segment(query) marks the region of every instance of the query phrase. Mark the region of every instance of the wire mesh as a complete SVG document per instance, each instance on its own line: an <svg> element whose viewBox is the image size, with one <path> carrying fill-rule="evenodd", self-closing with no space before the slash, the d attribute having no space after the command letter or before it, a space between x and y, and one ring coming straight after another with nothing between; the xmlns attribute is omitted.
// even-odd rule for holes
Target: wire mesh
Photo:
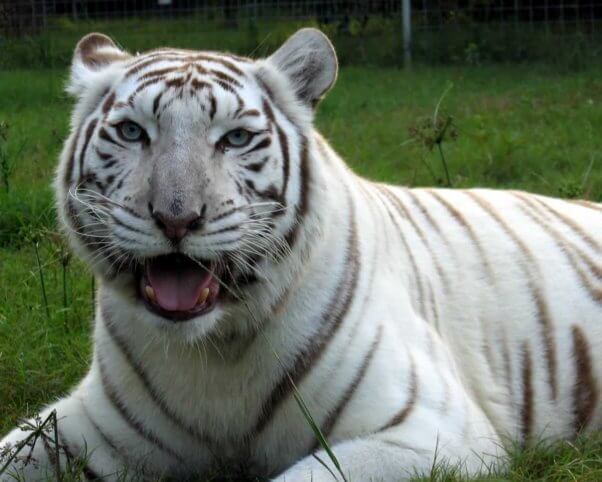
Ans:
<svg viewBox="0 0 602 482"><path fill-rule="evenodd" d="M106 0L5 0L0 5L0 12L4 34L10 32L19 34L35 32L52 26L55 19L68 18L74 21L137 18L174 18L191 15L209 20L292 20L315 19L322 22L348 21L352 19L365 20L366 16L377 15L385 17L400 15L402 0L231 0L219 1L187 0L132 0L126 1ZM479 1L439 0L412 0L411 5L413 26L417 29L433 29L452 24L491 24L523 27L538 24L554 28L565 28L571 25L581 26L585 30L592 29L602 17L602 1L592 0L588 2L553 0L483 0Z"/></svg>
<svg viewBox="0 0 602 482"><path fill-rule="evenodd" d="M360 44L385 33L390 39L382 43L382 48L391 50L390 55L371 56L377 58L402 59L402 0L126 0L3 0L0 4L0 57L3 41L17 42L55 34L71 39L71 34L93 29L103 29L109 33L118 28L127 29L128 36L143 36L149 43L158 38L164 42L171 42L168 33L177 31L177 42L188 36L192 39L201 32L224 30L255 33L257 43L263 41L259 37L268 31L309 22L324 29L344 44L346 35ZM412 51L426 60L453 61L461 58L476 61L482 59L537 60L562 37L564 44L597 52L600 38L600 22L602 18L602 0L411 0Z"/></svg>

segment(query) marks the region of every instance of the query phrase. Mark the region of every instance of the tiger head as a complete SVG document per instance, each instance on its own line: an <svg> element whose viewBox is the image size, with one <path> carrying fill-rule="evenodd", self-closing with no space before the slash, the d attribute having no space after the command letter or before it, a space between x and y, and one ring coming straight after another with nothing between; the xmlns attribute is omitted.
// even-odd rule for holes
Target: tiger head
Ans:
<svg viewBox="0 0 602 482"><path fill-rule="evenodd" d="M72 117L72 132L65 145L55 183L58 211L74 247L110 289L156 325L196 325L196 333L208 332L229 306L244 296L245 288L256 283L264 267L278 262L294 248L307 209L308 169L308 143L311 136L314 106L336 80L337 62L332 45L324 35L315 29L302 29L285 42L271 57L257 61L228 54L162 48L133 56L118 48L110 38L96 33L85 36L76 46L67 90L77 99Z"/></svg>

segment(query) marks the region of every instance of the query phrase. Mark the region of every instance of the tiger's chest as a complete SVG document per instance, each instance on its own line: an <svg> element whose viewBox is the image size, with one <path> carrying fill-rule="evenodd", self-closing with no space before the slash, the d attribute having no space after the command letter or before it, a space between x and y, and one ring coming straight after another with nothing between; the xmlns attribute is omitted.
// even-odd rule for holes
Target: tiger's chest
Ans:
<svg viewBox="0 0 602 482"><path fill-rule="evenodd" d="M399 344L402 334L401 325L387 323L400 308L399 304L375 303L366 280L359 280L358 296L352 297L340 323L327 317L332 329L313 335L286 332L268 332L267 336L276 341L272 347L261 338L245 349L228 351L202 346L189 349L166 347L132 335L125 340L120 334L99 329L97 348L104 359L116 389L124 398L124 402L137 411L137 417L147 420L153 430L161 430L161 438L196 461L190 467L191 473L206 473L215 467L240 467L247 474L269 475L277 472L319 447L316 436L299 406L302 398L317 423L325 427L329 440L358 436L375 430L405 403L408 355ZM301 325L326 314L320 309L294 321ZM404 329L406 341L421 337L421 331L409 325ZM372 353L370 348L379 340L386 350ZM356 378L358 371L363 371L364 383L360 384ZM376 283L373 292L383 292L384 287ZM285 344L277 345L277 340L286 340Z"/></svg>

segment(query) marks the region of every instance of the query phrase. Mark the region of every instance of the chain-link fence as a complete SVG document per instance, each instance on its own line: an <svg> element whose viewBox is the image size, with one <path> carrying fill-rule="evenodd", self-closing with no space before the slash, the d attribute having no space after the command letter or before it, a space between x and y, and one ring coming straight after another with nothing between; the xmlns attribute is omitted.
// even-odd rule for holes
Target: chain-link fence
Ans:
<svg viewBox="0 0 602 482"><path fill-rule="evenodd" d="M100 30L113 35L129 49L141 49L163 44L196 48L226 48L247 54L267 51L297 27L308 23L320 27L333 37L344 62L355 62L400 65L410 52L417 61L434 62L545 61L579 65L601 56L602 38L602 0L465 0L227 0L223 1L201 0L4 0L0 5L0 66L23 65L30 61L35 65L59 65L67 62L77 36L91 30Z"/></svg>

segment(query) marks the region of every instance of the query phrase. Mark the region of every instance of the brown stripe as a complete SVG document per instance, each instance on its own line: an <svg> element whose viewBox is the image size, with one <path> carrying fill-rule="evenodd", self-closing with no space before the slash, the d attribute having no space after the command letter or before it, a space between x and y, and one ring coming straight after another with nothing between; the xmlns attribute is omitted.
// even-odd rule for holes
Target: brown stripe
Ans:
<svg viewBox="0 0 602 482"><path fill-rule="evenodd" d="M464 193L469 197L497 222L502 230L517 246L520 250L526 263L517 263L523 270L526 277L527 285L537 309L537 316L541 331L541 335L544 341L544 353L546 358L548 369L548 383L550 384L552 399L557 399L557 379L556 375L557 367L557 361L556 352L553 335L553 327L550 312L540 287L537 285L535 280L540 280L544 279L536 262L535 256L527 245L498 213L488 201L479 196L474 192L466 190ZM533 275L532 270L537 270L537 275Z"/></svg>
<svg viewBox="0 0 602 482"><path fill-rule="evenodd" d="M148 80L137 86L133 93L129 96L126 103L130 106L133 106L135 99L137 95L148 87L152 85L157 84L165 80L162 78L154 78ZM176 79L172 81L165 81L165 86L171 86L170 82L178 81L181 79Z"/></svg>
<svg viewBox="0 0 602 482"><path fill-rule="evenodd" d="M428 320L425 307L426 305L425 294L419 269L413 253L406 239L400 224L389 207L389 205L384 199L379 198L397 231L400 239L404 247L404 251L408 256L413 274L417 291L419 312L423 319ZM383 196L387 197L387 194L383 190L383 186L375 183L373 185L376 189L375 193L382 193Z"/></svg>
<svg viewBox="0 0 602 482"><path fill-rule="evenodd" d="M267 96L271 102L274 102L275 96L274 98L274 93L270 86L265 82L261 75L256 75L255 77L256 81L259 85L265 92Z"/></svg>
<svg viewBox="0 0 602 482"><path fill-rule="evenodd" d="M115 92L112 92L107 98L103 104L102 109L102 113L106 116L112 108L115 101L116 96Z"/></svg>
<svg viewBox="0 0 602 482"><path fill-rule="evenodd" d="M194 78L193 78L190 83L191 87L195 90L199 90L207 88L207 89L211 89L211 84L207 82Z"/></svg>
<svg viewBox="0 0 602 482"><path fill-rule="evenodd" d="M261 114L259 110L253 109L249 109L239 113L237 117L239 118L247 116L255 117L259 117Z"/></svg>
<svg viewBox="0 0 602 482"><path fill-rule="evenodd" d="M69 150L68 160L63 181L65 186L67 188L71 185L73 173L75 162L75 154L77 146L80 136L83 124L80 124L72 140Z"/></svg>
<svg viewBox="0 0 602 482"><path fill-rule="evenodd" d="M171 98L164 103L161 107L160 111L156 116L157 119L160 119L161 115L180 97L177 96L172 96ZM204 113L204 107L202 104L201 106Z"/></svg>
<svg viewBox="0 0 602 482"><path fill-rule="evenodd" d="M382 337L383 327L379 325L376 335L363 361L353 379L336 406L333 411L329 413L322 425L322 432L326 438L328 437L336 425L338 420L352 398L357 388L363 380L370 363L376 352ZM314 451L318 448L319 442L317 439L311 451Z"/></svg>
<svg viewBox="0 0 602 482"><path fill-rule="evenodd" d="M289 178L289 154L288 139L284 132L278 124L276 124L276 129L278 136L282 154L283 170L282 177L283 175L283 185L280 197L282 198L284 204L286 204L286 195Z"/></svg>
<svg viewBox="0 0 602 482"><path fill-rule="evenodd" d="M131 67L126 71L125 77L126 79L134 75L143 70L147 67L156 63L163 62L179 62L183 63L183 57L165 56L164 57L156 56L152 57L150 56L146 59L140 59L133 63Z"/></svg>
<svg viewBox="0 0 602 482"><path fill-rule="evenodd" d="M239 94L235 94L235 95L237 102L237 107L233 115L233 117L238 118L245 106L245 104L242 98Z"/></svg>
<svg viewBox="0 0 602 482"><path fill-rule="evenodd" d="M503 343L502 350L503 363L505 375L505 381L508 390L511 396L512 396L514 392L513 379L511 359L510 354L506 332L504 331L502 343Z"/></svg>
<svg viewBox="0 0 602 482"><path fill-rule="evenodd" d="M261 161L243 166L246 169L254 172L258 172L261 171L270 158L269 156L265 156Z"/></svg>
<svg viewBox="0 0 602 482"><path fill-rule="evenodd" d="M232 72L240 76L245 76L244 72L239 68L232 62L223 58L204 54L194 55L194 61L202 60L206 60L212 62L220 64L228 69ZM232 57L239 61L249 61L240 57Z"/></svg>
<svg viewBox="0 0 602 482"><path fill-rule="evenodd" d="M95 252L99 245L99 241L94 238L90 238L83 233L83 228L78 216L78 212L74 204L74 199L70 196L68 196L66 209L67 215L67 219L71 222L72 228L82 244L92 252ZM113 256L109 253L104 253L107 261L113 263L115 260ZM102 251L102 248L98 249Z"/></svg>
<svg viewBox="0 0 602 482"><path fill-rule="evenodd" d="M111 218L114 224L119 226L126 230L126 231L130 231L134 233L142 235L146 235L147 233L135 227L131 226L128 225L118 218L113 214Z"/></svg>
<svg viewBox="0 0 602 482"><path fill-rule="evenodd" d="M240 155L243 156L247 155L255 151L263 149L269 147L271 144L271 139L270 137L266 137L261 141L251 148Z"/></svg>
<svg viewBox="0 0 602 482"><path fill-rule="evenodd" d="M214 79L214 83L220 86L221 88L230 93L235 94L237 93L234 87L230 84L226 82L219 79Z"/></svg>
<svg viewBox="0 0 602 482"><path fill-rule="evenodd" d="M271 123L275 123L275 116L272 108L270 104L266 98L263 98L262 102L262 106L268 119Z"/></svg>
<svg viewBox="0 0 602 482"><path fill-rule="evenodd" d="M108 192L107 191L106 197L111 197L112 194L116 191L122 187L123 183L128 176L133 172L134 168L133 167L129 169L125 169L124 170L119 172L123 172L123 173L119 179Z"/></svg>
<svg viewBox="0 0 602 482"><path fill-rule="evenodd" d="M489 262L484 249L474 229L461 212L452 204L448 201L436 190L429 189L426 192L430 193L435 200L438 201L466 232L478 254L489 278L493 281L495 280L495 274Z"/></svg>
<svg viewBox="0 0 602 482"><path fill-rule="evenodd" d="M186 82L186 78L182 77L179 77L175 78L166 80L162 79L158 79L150 82L154 83L163 80L166 87L168 88L172 88L177 89L182 87Z"/></svg>
<svg viewBox="0 0 602 482"><path fill-rule="evenodd" d="M107 250L102 241L100 241L96 238L90 238L83 233L83 227L79 219L77 211L75 207L73 198L67 195L66 204L67 218L71 223L73 230L82 244L92 252L95 253L102 252L102 258L109 266L112 271L106 277L117 274L113 268L116 264L118 260L124 253L123 251L115 249ZM95 219L98 217L84 208L84 212Z"/></svg>
<svg viewBox="0 0 602 482"><path fill-rule="evenodd" d="M417 194L411 189L405 189L404 191L412 202L419 210L427 221L433 230L435 230L444 241L447 241L444 236L441 228L437 222L432 216L428 210L424 205Z"/></svg>
<svg viewBox="0 0 602 482"><path fill-rule="evenodd" d="M522 372L523 398L521 410L522 433L522 437L524 444L528 441L532 433L533 419L533 403L534 391L532 381L532 361L529 347L526 342L523 344L522 355Z"/></svg>
<svg viewBox="0 0 602 482"><path fill-rule="evenodd" d="M96 148L95 150L98 157L102 159L104 161L108 161L113 160L113 158L111 154L105 153Z"/></svg>
<svg viewBox="0 0 602 482"><path fill-rule="evenodd" d="M301 147L299 157L300 161L299 174L300 178L299 199L295 207L295 219L293 225L285 236L285 240L291 248L295 245L301 226L309 208L309 194L311 183L311 173L309 163L309 155L307 141L306 137L301 137Z"/></svg>
<svg viewBox="0 0 602 482"><path fill-rule="evenodd" d="M93 428L99 435L103 442L113 451L115 455L124 456L125 452L122 448L118 448L112 440L108 436L99 426L95 421L88 409L83 399L80 399L80 402L84 416L85 416L90 424Z"/></svg>
<svg viewBox="0 0 602 482"><path fill-rule="evenodd" d="M160 101L164 93L165 92L161 91L155 97L153 101L153 115L156 115L158 109L160 104Z"/></svg>
<svg viewBox="0 0 602 482"><path fill-rule="evenodd" d="M602 252L601 244L593 238L580 226L572 219L554 208L550 206L537 197L533 196L528 197L522 193L515 193L524 200L527 198L536 202L548 212L553 215L564 223L578 236L587 244L598 253Z"/></svg>
<svg viewBox="0 0 602 482"><path fill-rule="evenodd" d="M407 400L402 408L387 422L376 431L381 432L402 424L407 418L413 409L416 403L418 390L418 379L414 359L410 356L410 377L409 394Z"/></svg>
<svg viewBox="0 0 602 482"><path fill-rule="evenodd" d="M239 88L242 88L243 86L239 81L229 75L217 70L210 70L209 73L222 81L232 85Z"/></svg>
<svg viewBox="0 0 602 482"><path fill-rule="evenodd" d="M236 61L244 63L253 63L256 61L255 60L249 57L247 57L235 54L229 52L225 53L220 51L221 59L225 61L224 57L229 58Z"/></svg>
<svg viewBox="0 0 602 482"><path fill-rule="evenodd" d="M375 238L382 241L383 245L382 252L384 256L389 256L391 253L390 239L387 227L389 223L387 223L387 216L384 211L388 212L381 199L374 191L372 182L366 181L360 182L360 186L365 184L364 192L365 191L368 197L367 203L373 210L373 221L379 226L381 234Z"/></svg>
<svg viewBox="0 0 602 482"><path fill-rule="evenodd" d="M576 366L575 365L576 375L573 394L574 400L574 422L575 432L578 433L587 427L591 421L599 399L599 393L594 373L593 365L590 353L590 348L586 336L579 326L574 325L572 328L573 348Z"/></svg>
<svg viewBox="0 0 602 482"><path fill-rule="evenodd" d="M540 217L541 216L527 197L519 207L524 214L546 231L560 252L564 254L567 259L569 264L576 272L581 281L582 286L588 291L593 301L600 303L602 302L602 289L594 286L588 276L583 270L579 264L580 260L591 270L598 279L602 279L602 270L579 248L568 241L561 233Z"/></svg>
<svg viewBox="0 0 602 482"><path fill-rule="evenodd" d="M189 66L187 65L174 65L167 67L163 68L144 73L144 74L137 78L137 82L144 81L158 77L164 78L167 74L184 72L188 70Z"/></svg>
<svg viewBox="0 0 602 482"><path fill-rule="evenodd" d="M125 149L125 146L124 146L111 137L108 132L104 127L100 127L98 134L98 137L119 147Z"/></svg>
<svg viewBox="0 0 602 482"><path fill-rule="evenodd" d="M104 363L101 358L97 356L100 372L102 388L107 398L116 410L131 429L137 433L137 435L150 443L162 451L178 460L180 463L185 464L185 460L174 450L161 440L151 431L144 427L129 410L123 401L119 397L115 388L110 382Z"/></svg>
<svg viewBox="0 0 602 482"><path fill-rule="evenodd" d="M253 181L247 178L245 181L246 186L257 196L263 198L276 202L279 204L284 205L283 201L278 190L276 186L271 183L266 189L262 190L257 189ZM235 228L238 229L238 226Z"/></svg>
<svg viewBox="0 0 602 482"><path fill-rule="evenodd" d="M216 99L213 94L212 92L209 96L210 106L210 110L209 115L210 113L210 119L213 120L217 110L217 103Z"/></svg>
<svg viewBox="0 0 602 482"><path fill-rule="evenodd" d="M85 132L84 144L80 153L79 160L79 180L83 179L84 175L84 162L87 149L92 136L98 122L97 118L91 120Z"/></svg>
<svg viewBox="0 0 602 482"><path fill-rule="evenodd" d="M250 437L253 438L262 432L273 418L279 407L289 396L294 386L298 386L308 374L312 367L316 365L334 337L347 314L355 298L360 268L360 255L357 236L357 230L355 208L350 193L348 193L350 219L349 220L349 234L346 251L346 258L343 265L345 269L333 296L323 311L319 325L320 329L307 346L298 353L291 369L284 374L274 388L262 407L259 418L251 432Z"/></svg>
<svg viewBox="0 0 602 482"><path fill-rule="evenodd" d="M153 385L150 378L141 365L137 361L127 344L124 340L120 338L113 325L109 314L103 302L100 306L103 321L110 338L123 356L127 361L131 369L137 376L152 402L159 408L164 416L180 429L201 443L209 443L210 441L207 435L196 428L187 424L172 408L168 406L165 400L165 394L161 394Z"/></svg>

